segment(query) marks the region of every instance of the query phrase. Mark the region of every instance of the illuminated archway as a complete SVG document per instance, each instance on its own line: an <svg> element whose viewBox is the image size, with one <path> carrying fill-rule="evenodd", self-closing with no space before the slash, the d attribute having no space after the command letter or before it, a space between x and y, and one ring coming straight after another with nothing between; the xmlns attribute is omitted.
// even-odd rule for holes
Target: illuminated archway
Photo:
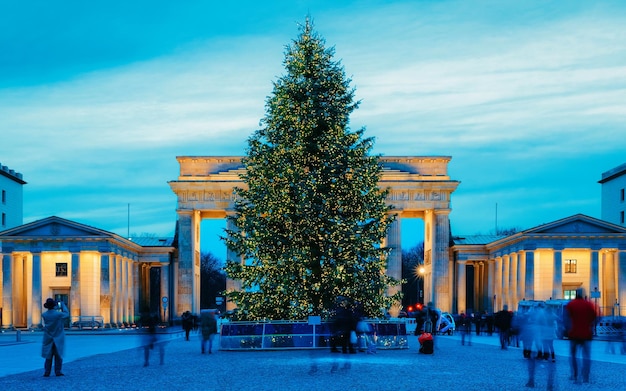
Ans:
<svg viewBox="0 0 626 391"><path fill-rule="evenodd" d="M378 186L391 189L386 202L393 206L398 218L390 227L385 245L392 248L388 263L387 274L397 279L401 279L401 245L400 218L421 218L424 222L425 269L424 274L424 302L432 301L443 311L451 311L453 286L451 261L449 255L449 229L450 197L460 182L449 179L448 164L452 157L446 156L393 156L380 158L384 169ZM189 309L195 312L200 311L200 224L203 219L225 219L227 215L234 212L234 187L246 188L240 176L245 170L240 156L179 156L180 173L178 179L169 182L171 188L177 196L178 234L179 259L174 271L174 292L177 292L174 305L177 314ZM230 287L236 287L236 282L229 281ZM227 258L235 258L232 253Z"/></svg>

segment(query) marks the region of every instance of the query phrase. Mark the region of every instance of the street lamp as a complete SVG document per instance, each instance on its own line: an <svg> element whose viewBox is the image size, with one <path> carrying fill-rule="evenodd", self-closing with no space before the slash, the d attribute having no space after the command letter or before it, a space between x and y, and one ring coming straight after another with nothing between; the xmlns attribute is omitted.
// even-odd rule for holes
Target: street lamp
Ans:
<svg viewBox="0 0 626 391"><path fill-rule="evenodd" d="M424 283L424 279L425 269L423 265L420 265L418 269L418 273L420 282L419 285L420 289L419 294L419 302L423 304L423 297Z"/></svg>

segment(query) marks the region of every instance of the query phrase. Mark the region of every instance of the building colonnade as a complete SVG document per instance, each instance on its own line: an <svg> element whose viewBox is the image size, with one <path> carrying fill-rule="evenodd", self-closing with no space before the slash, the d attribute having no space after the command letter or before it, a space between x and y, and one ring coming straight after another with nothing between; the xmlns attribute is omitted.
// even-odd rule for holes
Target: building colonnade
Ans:
<svg viewBox="0 0 626 391"><path fill-rule="evenodd" d="M626 303L626 229L583 215L575 215L567 218L506 237L497 238L490 243L474 244L469 245L466 238L456 238L450 255L456 263L455 272L456 311L460 313L471 311L500 311L505 305L514 311L522 300L572 299L577 288L584 288L589 299L594 299L605 314L612 315L621 303Z"/></svg>
<svg viewBox="0 0 626 391"><path fill-rule="evenodd" d="M96 321L100 327L127 327L136 323L141 311L151 307L151 311L159 310L158 306L150 303L150 291L154 290L158 294L169 291L169 268L171 248L155 252L148 249L145 255L143 247L116 235L56 217L52 217L3 232L2 240L0 280L1 328L38 328L42 326L43 304L48 297L65 302L70 312L70 323ZM157 273L158 279L156 288L151 278L155 269L164 273ZM43 238L42 230L52 237Z"/></svg>

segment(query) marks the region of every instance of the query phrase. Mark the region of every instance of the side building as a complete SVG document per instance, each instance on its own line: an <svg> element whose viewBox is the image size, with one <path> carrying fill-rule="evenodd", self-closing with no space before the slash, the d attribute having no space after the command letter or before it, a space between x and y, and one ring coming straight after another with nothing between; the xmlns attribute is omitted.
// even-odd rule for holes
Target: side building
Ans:
<svg viewBox="0 0 626 391"><path fill-rule="evenodd" d="M602 173L602 178L599 182L601 185L601 215L602 219L615 224L626 226L625 220L626 206L625 196L626 182L626 163Z"/></svg>
<svg viewBox="0 0 626 391"><path fill-rule="evenodd" d="M22 174L8 168L0 163L0 189L1 193L0 206L0 231L21 225L23 222L23 187L26 183L23 179Z"/></svg>
<svg viewBox="0 0 626 391"><path fill-rule="evenodd" d="M594 299L603 316L626 316L626 301L626 228L612 223L580 214L572 216L506 236L452 237L451 255L455 273L454 312L495 312L501 310L505 304L511 309L516 309L521 300L573 299L577 288L584 288L588 297Z"/></svg>
<svg viewBox="0 0 626 391"><path fill-rule="evenodd" d="M127 327L136 323L141 315L148 312L157 313L163 321L169 322L172 318L167 304L173 293L171 266L174 262L176 251L173 238L145 238L127 239L113 233L72 221L53 216L0 232L0 241L2 245L0 279L0 312L2 329L27 328L41 328L43 303L49 297L64 301L68 306L71 317L69 326L94 325L105 327Z"/></svg>

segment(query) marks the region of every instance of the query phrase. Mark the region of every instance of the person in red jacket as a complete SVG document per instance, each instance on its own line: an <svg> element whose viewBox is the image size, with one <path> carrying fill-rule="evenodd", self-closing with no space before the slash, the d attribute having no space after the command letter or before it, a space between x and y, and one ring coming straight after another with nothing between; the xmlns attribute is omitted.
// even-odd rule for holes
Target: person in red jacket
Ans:
<svg viewBox="0 0 626 391"><path fill-rule="evenodd" d="M578 369L577 352L580 348L582 359L582 364L581 368L582 382L589 383L591 361L590 357L591 347L591 342L593 335L593 329L597 316L597 312L594 304L584 298L584 292L583 288L576 289L576 295L575 299L569 302L565 308L566 310L565 314L568 318L568 337L570 341L570 350L572 374L571 378L574 382L578 382Z"/></svg>

